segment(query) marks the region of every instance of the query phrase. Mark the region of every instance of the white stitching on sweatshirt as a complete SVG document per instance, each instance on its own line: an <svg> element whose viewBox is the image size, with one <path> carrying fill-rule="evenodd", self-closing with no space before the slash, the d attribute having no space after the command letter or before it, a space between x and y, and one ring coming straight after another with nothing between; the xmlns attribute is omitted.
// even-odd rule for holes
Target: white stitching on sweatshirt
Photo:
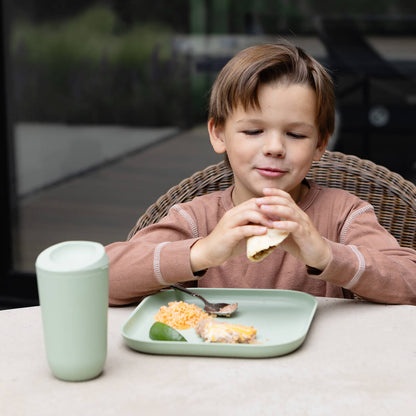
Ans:
<svg viewBox="0 0 416 416"><path fill-rule="evenodd" d="M354 221L356 217L368 211L374 210L374 207L371 205L367 205L357 210L352 212L347 219L341 231L340 238L340 243L345 245L346 237L347 234L350 226L353 221Z"/></svg>
<svg viewBox="0 0 416 416"><path fill-rule="evenodd" d="M164 279L161 272L160 267L160 255L162 248L169 242L162 242L157 245L154 252L154 258L153 263L154 273L157 279L162 285L166 285L168 284Z"/></svg>
<svg viewBox="0 0 416 416"><path fill-rule="evenodd" d="M191 229L192 234L193 238L195 238L199 237L198 227L197 226L192 217L184 210L178 205L174 205L171 209L173 209L177 211L187 222Z"/></svg>
<svg viewBox="0 0 416 416"><path fill-rule="evenodd" d="M349 289L356 285L357 281L358 282L365 270L365 260L362 254L355 245L350 245L347 247L351 248L354 253L357 257L359 263L358 265L358 269L354 276L353 277L344 288Z"/></svg>
<svg viewBox="0 0 416 416"><path fill-rule="evenodd" d="M161 249L169 242L162 242L157 245L154 252L153 266L155 275L157 280L163 285L167 285L168 284L164 278L161 272L160 263ZM184 210L178 205L171 206L171 209L175 209L187 222L191 229L192 235L195 238L199 237L199 234L197 226L192 217Z"/></svg>

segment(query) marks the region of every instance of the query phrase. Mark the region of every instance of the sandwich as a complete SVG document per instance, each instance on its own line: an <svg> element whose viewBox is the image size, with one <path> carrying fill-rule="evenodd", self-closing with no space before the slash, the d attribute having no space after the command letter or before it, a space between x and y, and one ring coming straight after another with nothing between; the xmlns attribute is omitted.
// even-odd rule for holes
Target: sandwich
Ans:
<svg viewBox="0 0 416 416"><path fill-rule="evenodd" d="M247 257L252 261L258 262L262 260L270 254L289 234L289 232L275 229L268 229L266 234L253 236L247 239Z"/></svg>

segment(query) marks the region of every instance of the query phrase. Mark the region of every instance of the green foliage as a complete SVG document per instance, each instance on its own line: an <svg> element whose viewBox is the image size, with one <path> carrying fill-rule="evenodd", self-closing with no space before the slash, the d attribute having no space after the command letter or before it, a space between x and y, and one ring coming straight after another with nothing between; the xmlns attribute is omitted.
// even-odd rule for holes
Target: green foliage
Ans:
<svg viewBox="0 0 416 416"><path fill-rule="evenodd" d="M105 59L116 65L126 63L130 65L139 65L148 59L155 45L168 42L171 34L168 28L153 24L137 24L125 32L118 30L121 24L112 10L104 6L95 6L76 17L60 22L45 23L40 25L33 25L27 22L19 22L14 26L12 36L12 54L18 54L22 47L29 62L49 66L60 67L70 65L77 65L81 62L86 62L98 65Z"/></svg>
<svg viewBox="0 0 416 416"><path fill-rule="evenodd" d="M184 110L180 110L182 103L186 102L185 91L187 79L184 75L188 69L184 58L174 56L171 50L171 32L169 28L155 23L138 23L125 27L110 8L103 6L94 6L79 15L66 20L44 23L37 25L22 21L13 24L11 49L12 55L15 109L19 120L86 123L156 124L177 124L186 123L182 118Z"/></svg>

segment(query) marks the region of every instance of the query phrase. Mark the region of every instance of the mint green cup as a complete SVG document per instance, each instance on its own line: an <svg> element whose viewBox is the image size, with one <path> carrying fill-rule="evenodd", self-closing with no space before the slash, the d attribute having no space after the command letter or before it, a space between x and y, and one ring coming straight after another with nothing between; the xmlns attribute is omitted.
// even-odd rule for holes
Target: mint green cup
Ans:
<svg viewBox="0 0 416 416"><path fill-rule="evenodd" d="M108 290L108 259L103 246L99 243L86 241L67 241L52 246L40 253L36 261L36 272L47 360L52 373L59 379L70 381L80 381L94 378L101 374L105 364L107 352Z"/></svg>

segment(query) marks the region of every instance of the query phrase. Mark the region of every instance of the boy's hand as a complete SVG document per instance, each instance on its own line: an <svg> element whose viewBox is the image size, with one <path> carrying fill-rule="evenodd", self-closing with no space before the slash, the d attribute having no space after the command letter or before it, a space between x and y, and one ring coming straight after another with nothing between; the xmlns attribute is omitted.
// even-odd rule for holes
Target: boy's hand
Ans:
<svg viewBox="0 0 416 416"><path fill-rule="evenodd" d="M256 199L256 201L261 211L274 221L272 228L288 231L292 233L278 246L293 255L305 264L323 271L330 261L331 255L329 246L316 229L308 216L295 202L287 192L273 188L265 188L264 193L265 197Z"/></svg>
<svg viewBox="0 0 416 416"><path fill-rule="evenodd" d="M212 232L206 237L199 240L192 246L190 255L191 259L191 265L193 273L211 267L219 265L223 263L230 258L245 251L246 247L246 238L255 235L260 235L265 234L268 228L273 228L274 221L268 217L267 213L263 213L255 199L250 199L226 212Z"/></svg>

